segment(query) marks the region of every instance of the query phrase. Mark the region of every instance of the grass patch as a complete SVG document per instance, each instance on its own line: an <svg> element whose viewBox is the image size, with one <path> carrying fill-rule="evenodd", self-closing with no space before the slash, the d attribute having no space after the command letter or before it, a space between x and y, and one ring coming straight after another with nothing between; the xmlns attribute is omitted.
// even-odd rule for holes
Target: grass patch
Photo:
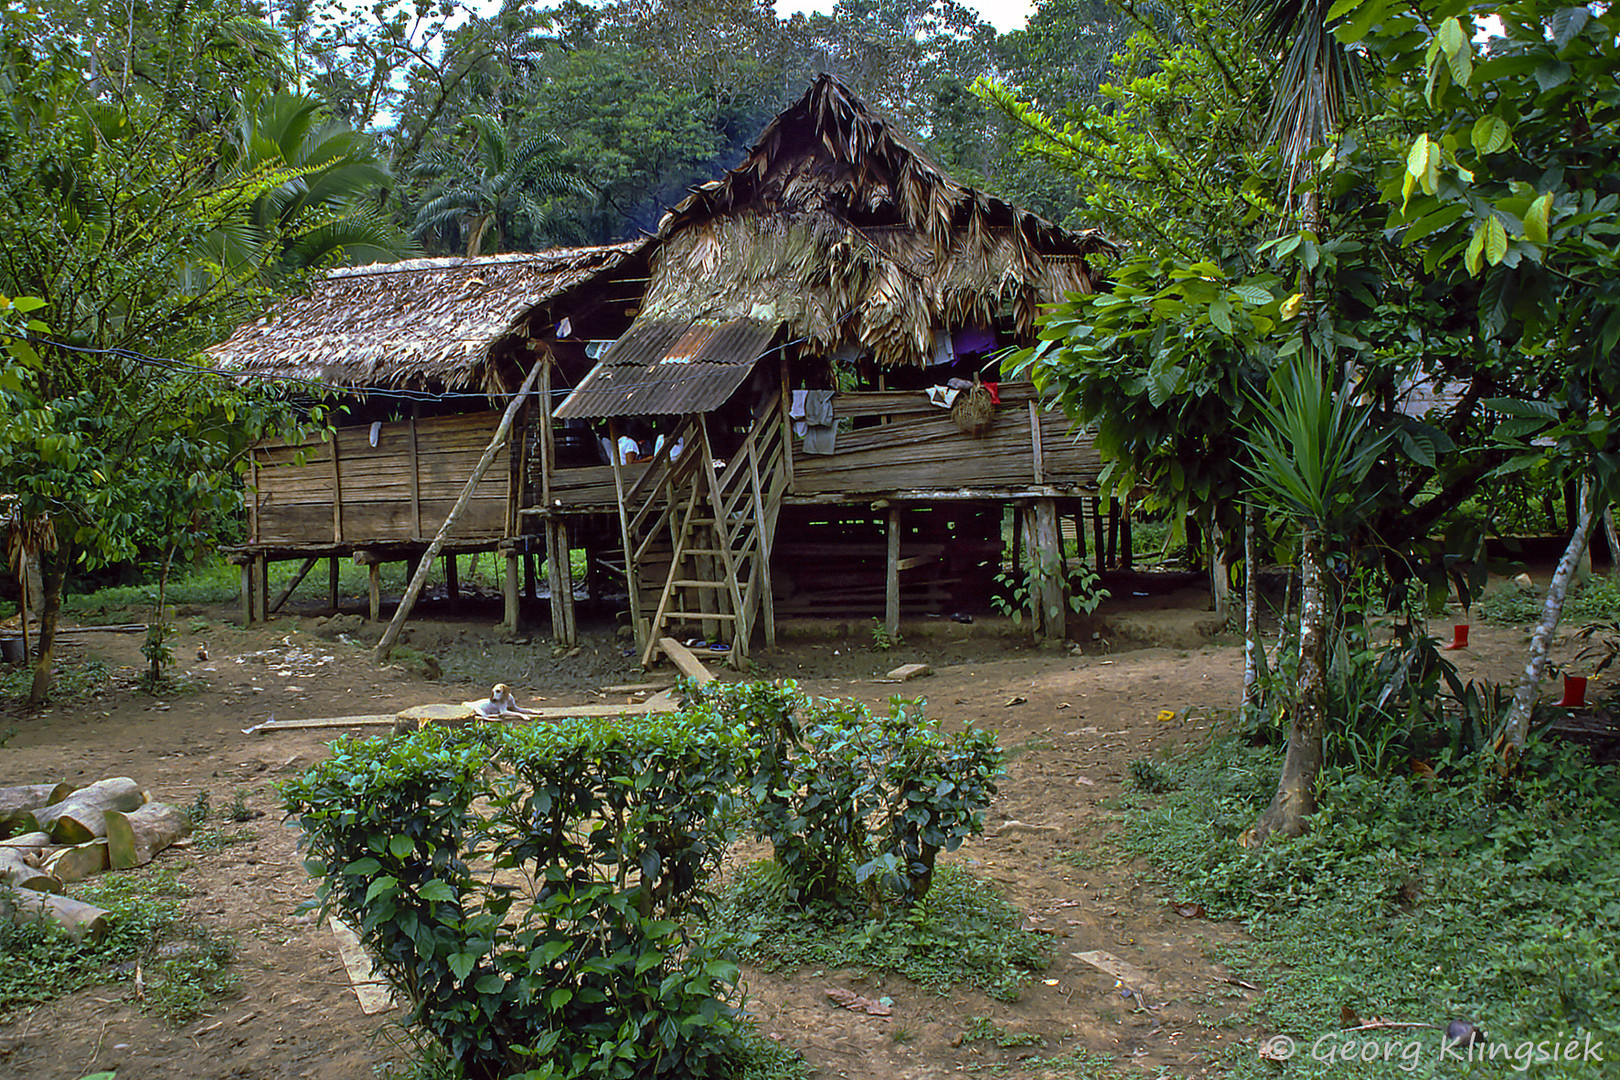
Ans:
<svg viewBox="0 0 1620 1080"><path fill-rule="evenodd" d="M1415 1040L1423 1076L1510 1076L1502 1060L1480 1066L1440 1059L1440 1035L1450 1019L1472 1020L1509 1052L1543 1041L1587 1038L1604 1042L1608 1063L1551 1062L1532 1066L1539 1076L1609 1077L1620 1052L1620 960L1613 949L1620 923L1620 766L1595 766L1571 748L1534 748L1521 780L1505 786L1488 767L1454 769L1430 786L1342 771L1325 774L1321 808L1308 835L1252 852L1237 841L1273 794L1281 753L1228 739L1169 767L1177 784L1163 799L1136 795L1125 840L1175 884L1177 900L1201 902L1212 917L1240 920L1257 940L1231 959L1269 985L1255 1007L1264 1030L1297 1040L1289 1077L1390 1077ZM1370 1033L1397 1043L1397 1062L1320 1061L1310 1049L1324 1035L1340 1046L1341 1007L1369 1017L1439 1026ZM1277 1065L1258 1059L1252 1044L1228 1052L1234 1076L1274 1076Z"/></svg>
<svg viewBox="0 0 1620 1080"><path fill-rule="evenodd" d="M963 1042L992 1041L1000 1048L1008 1048L1028 1046L1044 1046L1046 1040L1039 1033L1031 1031L1012 1031L997 1023L990 1018L981 1016L973 1016L962 1034Z"/></svg>
<svg viewBox="0 0 1620 1080"><path fill-rule="evenodd" d="M723 896L718 916L721 927L743 934L745 957L772 970L806 967L856 967L894 972L939 993L956 986L975 987L1001 1001L1016 1001L1026 976L1048 964L1050 945L1046 936L1022 930L1022 916L985 883L953 863L940 866L924 903L912 913L880 920L842 911L805 912L790 901L775 864L766 859L746 867Z"/></svg>
<svg viewBox="0 0 1620 1080"><path fill-rule="evenodd" d="M235 988L236 977L229 967L236 949L230 938L207 929L182 913L178 902L190 893L169 869L105 875L71 890L75 897L108 909L110 930L100 943L76 943L54 926L0 922L0 1017L46 1002L92 984L133 980L138 970L143 980L142 1007L172 1023L182 1023L200 1014L211 1001Z"/></svg>
<svg viewBox="0 0 1620 1080"><path fill-rule="evenodd" d="M105 661L92 657L81 664L56 664L53 670L55 678L50 694L52 700L87 700L95 691L107 689L111 682L111 669ZM20 701L28 695L33 681L33 668L30 664L0 669L0 700L8 698Z"/></svg>
<svg viewBox="0 0 1620 1080"><path fill-rule="evenodd" d="M1483 621L1501 625L1524 625L1540 621L1545 602L1545 590L1526 590L1510 583L1493 587L1482 595L1473 609ZM1566 600L1560 620L1566 623L1582 623L1620 620L1620 577L1594 576L1583 584L1572 588Z"/></svg>

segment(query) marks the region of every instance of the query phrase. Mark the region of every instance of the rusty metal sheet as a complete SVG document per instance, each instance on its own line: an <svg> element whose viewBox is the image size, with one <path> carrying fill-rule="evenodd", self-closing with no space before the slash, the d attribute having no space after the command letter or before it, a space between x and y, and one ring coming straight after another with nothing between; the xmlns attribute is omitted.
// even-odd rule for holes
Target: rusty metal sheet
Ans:
<svg viewBox="0 0 1620 1080"><path fill-rule="evenodd" d="M636 415L677 415L711 410L726 401L744 381L777 332L781 323L741 318L722 323L705 320L690 322L680 319L639 321L604 354L603 358L553 414L560 419Z"/></svg>

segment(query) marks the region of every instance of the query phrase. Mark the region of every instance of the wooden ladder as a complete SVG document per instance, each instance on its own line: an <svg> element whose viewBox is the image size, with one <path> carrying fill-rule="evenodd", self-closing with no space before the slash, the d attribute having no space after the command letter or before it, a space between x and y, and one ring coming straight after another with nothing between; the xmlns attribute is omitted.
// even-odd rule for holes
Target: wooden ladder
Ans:
<svg viewBox="0 0 1620 1080"><path fill-rule="evenodd" d="M763 617L767 644L775 645L774 610L769 578L771 546L787 481L783 440L784 422L778 396L764 410L731 460L718 469L703 423L694 421L685 432L687 451L652 480L658 461L630 494L634 508L624 519L628 563L638 569L664 551L669 552L668 572L642 638L638 576L632 580L632 617L637 624L643 666L651 664L659 651L658 642L678 625L700 626L706 642L728 635L727 661L737 667L747 655L753 632Z"/></svg>

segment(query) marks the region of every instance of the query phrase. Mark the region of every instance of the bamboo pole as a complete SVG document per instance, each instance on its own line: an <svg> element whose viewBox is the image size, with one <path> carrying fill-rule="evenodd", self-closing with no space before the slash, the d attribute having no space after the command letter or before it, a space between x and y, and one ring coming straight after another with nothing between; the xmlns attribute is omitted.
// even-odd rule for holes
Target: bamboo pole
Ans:
<svg viewBox="0 0 1620 1080"><path fill-rule="evenodd" d="M468 505L475 490L495 458L512 425L514 419L540 373L542 365L536 364L531 369L523 384L506 409L489 444L455 504L451 509L418 565L412 579L375 651L376 662L386 661L420 592L439 553L457 521Z"/></svg>

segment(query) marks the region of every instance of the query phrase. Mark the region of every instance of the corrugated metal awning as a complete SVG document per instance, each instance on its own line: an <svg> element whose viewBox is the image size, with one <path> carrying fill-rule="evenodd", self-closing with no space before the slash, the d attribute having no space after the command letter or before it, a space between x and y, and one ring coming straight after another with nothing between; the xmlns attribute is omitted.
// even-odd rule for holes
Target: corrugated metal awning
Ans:
<svg viewBox="0 0 1620 1080"><path fill-rule="evenodd" d="M720 322L714 320L658 319L639 320L606 351L601 360L553 414L559 419L634 415L676 415L709 411L727 400L743 382L775 336L781 321L743 318Z"/></svg>

